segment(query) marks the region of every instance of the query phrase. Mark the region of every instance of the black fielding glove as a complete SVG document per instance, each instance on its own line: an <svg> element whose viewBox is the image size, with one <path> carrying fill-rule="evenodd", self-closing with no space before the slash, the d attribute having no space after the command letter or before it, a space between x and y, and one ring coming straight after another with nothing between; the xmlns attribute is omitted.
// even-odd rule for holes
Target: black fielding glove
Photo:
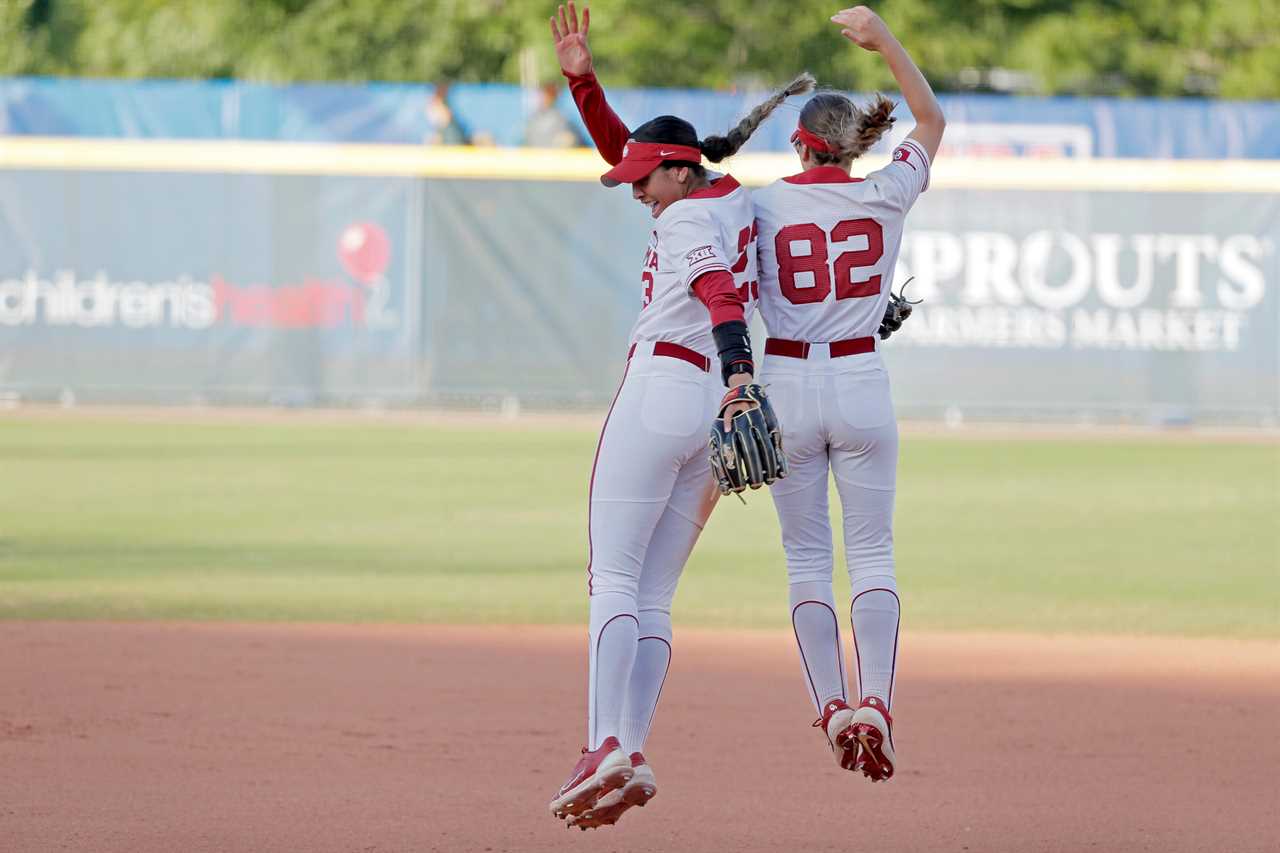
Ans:
<svg viewBox="0 0 1280 853"><path fill-rule="evenodd" d="M886 340L895 332L899 331L903 324L912 314L914 304L919 304L920 300L911 301L905 298L905 289L914 278L909 278L903 285L898 294L891 292L884 316L878 330L878 335L881 340Z"/></svg>
<svg viewBox="0 0 1280 853"><path fill-rule="evenodd" d="M709 447L711 468L722 494L741 493L747 488L756 489L785 477L788 471L779 423L762 387L757 384L745 384L730 389L721 402L716 419L711 426ZM749 408L734 415L727 430L724 425L724 413L732 404L740 402L751 404Z"/></svg>

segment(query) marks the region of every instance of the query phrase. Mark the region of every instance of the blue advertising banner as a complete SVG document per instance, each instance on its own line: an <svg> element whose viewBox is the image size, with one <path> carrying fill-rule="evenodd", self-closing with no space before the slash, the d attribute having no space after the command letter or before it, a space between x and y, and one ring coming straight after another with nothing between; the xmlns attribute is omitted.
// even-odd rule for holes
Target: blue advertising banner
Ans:
<svg viewBox="0 0 1280 853"><path fill-rule="evenodd" d="M925 300L886 349L898 382L894 387L899 403L925 413L951 407L994 413L1038 412L1076 418L1099 414L1185 419L1209 415L1224 421L1280 412L1280 197L1274 194L1098 192L997 192L945 190L926 193L910 216L897 272L898 286L914 274L909 296Z"/></svg>
<svg viewBox="0 0 1280 853"><path fill-rule="evenodd" d="M0 147L0 392L45 400L65 391L91 399L219 402L485 404L514 397L533 405L607 405L623 369L628 331L642 305L641 263L653 221L625 189L603 189L595 155L536 152L520 159L460 151L456 157L423 157L421 148L34 141ZM1280 195L1280 169L1245 163L1168 165L1106 161L1082 173L1071 163L938 159L931 187L909 216L894 285L914 276L908 296L923 299L905 328L884 346L898 407L905 416L1273 423L1280 419ZM790 157L740 162L739 178L755 186L796 168Z"/></svg>
<svg viewBox="0 0 1280 853"><path fill-rule="evenodd" d="M144 80L140 81L0 77L0 135L69 136L117 138L238 139L271 141L424 144L435 136L429 108L434 87L414 84L310 84L279 86L233 81ZM1013 97L990 95L943 95L940 99L948 117L947 152L959 156L1014 156L1090 158L1280 159L1280 102L1238 102L1201 99L1137 99ZM609 88L609 98L619 115L633 126L658 114L675 114L687 118L704 134L726 131L759 101L765 92ZM527 126L538 107L537 93L502 84L456 84L448 88L447 102L466 137L475 143L514 146L526 145ZM775 120L762 127L748 144L748 151L789 151L790 125ZM555 107L587 139L571 98L562 90ZM898 128L904 135L912 121L904 103L898 106Z"/></svg>
<svg viewBox="0 0 1280 853"><path fill-rule="evenodd" d="M408 284L420 274L420 183L407 179L304 176L171 174L31 171L0 174L0 384L14 388L115 389L126 395L152 394L193 398L239 395L311 398L318 394L409 394L416 386L420 288Z"/></svg>

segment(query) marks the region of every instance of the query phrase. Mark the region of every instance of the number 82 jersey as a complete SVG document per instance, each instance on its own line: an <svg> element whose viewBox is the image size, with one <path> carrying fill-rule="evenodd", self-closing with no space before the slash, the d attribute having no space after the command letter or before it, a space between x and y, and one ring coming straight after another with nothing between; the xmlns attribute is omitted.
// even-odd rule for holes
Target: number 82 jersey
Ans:
<svg viewBox="0 0 1280 853"><path fill-rule="evenodd" d="M770 337L810 342L828 342L875 335L885 313L907 212L928 185L930 164L927 154L913 139L907 139L896 149L889 165L861 179L853 178L836 166L820 166L781 180L753 194L757 223L761 310Z"/></svg>

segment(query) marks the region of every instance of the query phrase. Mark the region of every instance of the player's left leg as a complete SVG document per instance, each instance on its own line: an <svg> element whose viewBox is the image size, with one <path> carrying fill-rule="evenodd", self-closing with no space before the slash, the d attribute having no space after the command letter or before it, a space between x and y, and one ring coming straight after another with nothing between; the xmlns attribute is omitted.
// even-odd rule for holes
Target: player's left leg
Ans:
<svg viewBox="0 0 1280 853"><path fill-rule="evenodd" d="M706 432L720 398L719 378L683 361L636 352L602 433L590 490L589 549L588 747L567 783L551 802L551 811L559 817L579 815L593 807L602 796L637 775L619 741L631 677L641 645L652 646L652 642L641 643L640 584L650 544L670 502L683 468L696 455L706 455ZM596 754L606 750L608 778L601 780L597 766L606 760ZM704 483L713 487L708 473Z"/></svg>
<svg viewBox="0 0 1280 853"><path fill-rule="evenodd" d="M618 739L627 689L637 652L639 634L638 589L647 546L667 504L687 450L705 421L703 396L697 379L680 376L678 368L703 375L690 365L670 359L671 365L657 364L652 357L633 358L601 434L590 487L588 533L590 556L588 568L589 613L587 714L588 722L587 744L582 757L548 807L555 816L563 818L591 809L599 797L629 781L635 773Z"/></svg>
<svg viewBox="0 0 1280 853"><path fill-rule="evenodd" d="M602 797L591 810L569 820L570 825L585 829L613 825L631 807L644 805L657 794L656 776L642 751L650 731L671 659L672 651L671 607L681 573L719 496L712 477L704 448L700 443L680 469L669 501L647 545L637 593L639 637L621 720L620 738L624 752L630 756L634 775L623 787ZM711 405L718 400L719 388L712 386Z"/></svg>
<svg viewBox="0 0 1280 853"><path fill-rule="evenodd" d="M846 699L844 665L832 586L833 558L832 534L828 511L829 469L828 440L821 416L821 402L806 363L780 357L767 357L761 381L767 385L782 428L789 469L788 477L773 484L770 490L780 524L789 582L789 611L797 643L804 683L816 711L821 714L829 701Z"/></svg>

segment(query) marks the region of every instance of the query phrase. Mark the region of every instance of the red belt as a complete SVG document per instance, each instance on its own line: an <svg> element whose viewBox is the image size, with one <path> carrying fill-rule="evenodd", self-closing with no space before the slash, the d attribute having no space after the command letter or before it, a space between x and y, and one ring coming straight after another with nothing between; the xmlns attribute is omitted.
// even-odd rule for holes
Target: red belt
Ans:
<svg viewBox="0 0 1280 853"><path fill-rule="evenodd" d="M765 345L765 354L801 359L808 359L812 343L784 339L768 338ZM830 357L834 358L873 352L876 346L874 337L861 337L828 343Z"/></svg>
<svg viewBox="0 0 1280 853"><path fill-rule="evenodd" d="M662 341L653 343L653 355L678 359L688 362L705 373L710 371L710 359L695 351L677 344ZM632 344L628 352L628 360L632 357L636 349L637 344Z"/></svg>

